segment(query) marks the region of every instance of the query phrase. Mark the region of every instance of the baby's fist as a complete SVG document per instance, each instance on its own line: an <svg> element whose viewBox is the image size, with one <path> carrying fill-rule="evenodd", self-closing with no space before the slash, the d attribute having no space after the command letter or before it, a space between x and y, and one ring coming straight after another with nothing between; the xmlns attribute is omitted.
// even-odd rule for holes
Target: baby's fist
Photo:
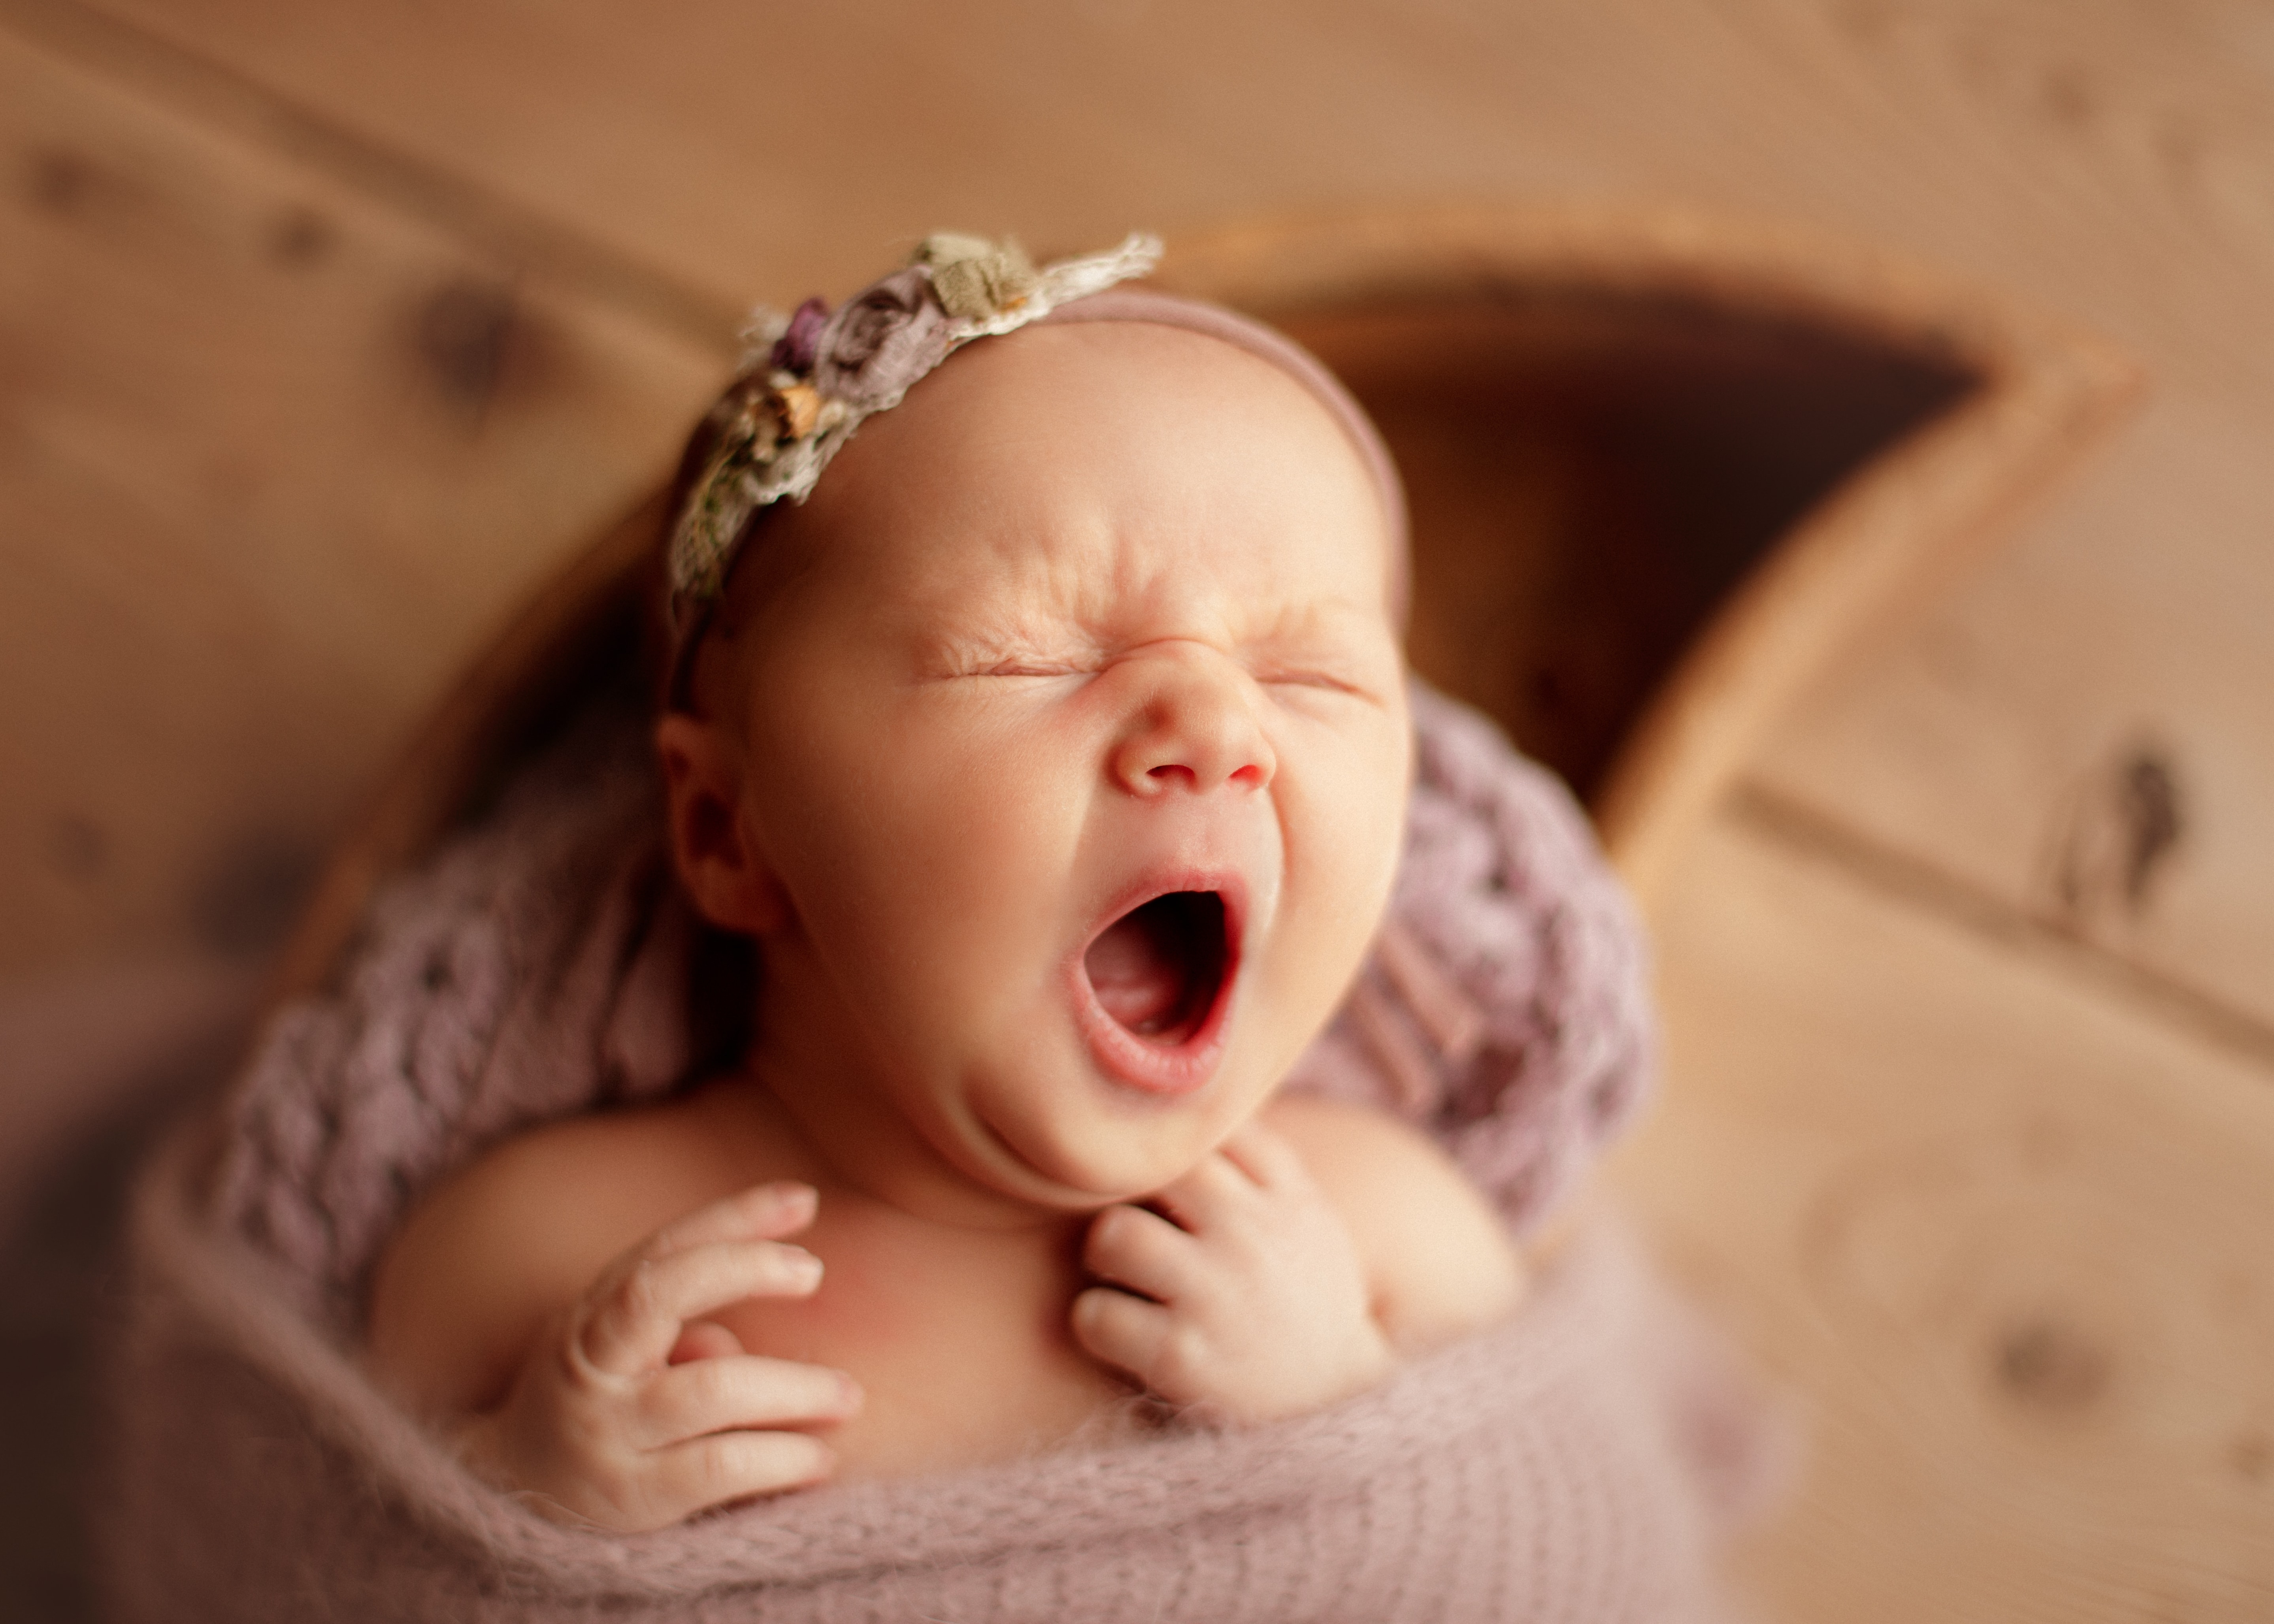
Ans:
<svg viewBox="0 0 2274 1624"><path fill-rule="evenodd" d="M1092 1222L1083 1258L1089 1271L1109 1283L1081 1292L1073 1309L1075 1338L1095 1358L1128 1372L1159 1397L1213 1419L1258 1424L1321 1407L1369 1387L1388 1373L1394 1357L1372 1311L1367 1281L1346 1227L1285 1139L1251 1122L1198 1167L1142 1206L1109 1207Z"/></svg>

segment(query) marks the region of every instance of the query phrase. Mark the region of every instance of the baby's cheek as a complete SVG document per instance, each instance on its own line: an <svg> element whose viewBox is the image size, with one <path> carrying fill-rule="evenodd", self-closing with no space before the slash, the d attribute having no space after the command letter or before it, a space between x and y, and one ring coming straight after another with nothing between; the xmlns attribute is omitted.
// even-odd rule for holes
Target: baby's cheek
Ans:
<svg viewBox="0 0 2274 1624"><path fill-rule="evenodd" d="M1286 944L1284 992L1297 1005L1323 1016L1342 996L1381 921L1394 879L1404 835L1405 792L1399 756L1383 752L1357 753L1330 764L1338 770L1289 787L1288 891L1281 929Z"/></svg>

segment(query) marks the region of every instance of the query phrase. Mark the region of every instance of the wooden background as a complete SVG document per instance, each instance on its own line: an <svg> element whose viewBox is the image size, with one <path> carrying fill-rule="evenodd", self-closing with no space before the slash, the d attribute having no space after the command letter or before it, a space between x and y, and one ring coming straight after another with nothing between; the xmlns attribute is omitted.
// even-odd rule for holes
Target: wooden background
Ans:
<svg viewBox="0 0 2274 1624"><path fill-rule="evenodd" d="M1794 1497L1738 1553L1741 1575L1772 1620L2246 1620L2274 1610L2274 10L2249 0L1111 0L818 7L471 0L440 8L264 0L0 1L0 1181L21 1181L146 1054L236 1019L320 853L424 704L529 583L651 475L718 375L741 307L862 282L921 230L949 223L1065 247L1265 214L1438 199L1654 199L1843 230L2095 327L2147 365L2150 405L2004 554L1826 684L1781 731L1684 863L1660 917L1669 1087L1614 1176L1672 1261L1795 1394L1814 1441Z"/></svg>

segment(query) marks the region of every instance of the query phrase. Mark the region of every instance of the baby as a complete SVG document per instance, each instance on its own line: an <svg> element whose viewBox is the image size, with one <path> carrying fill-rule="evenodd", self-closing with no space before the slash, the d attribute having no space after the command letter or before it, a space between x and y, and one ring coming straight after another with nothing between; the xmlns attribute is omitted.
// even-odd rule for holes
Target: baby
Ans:
<svg viewBox="0 0 2274 1624"><path fill-rule="evenodd" d="M1507 1314L1522 1292L1522 1267L1496 1215L1429 1141L1383 1115L1275 1092L1344 996L1381 922L1400 850L1412 750L1400 650L1403 520L1379 446L1344 395L1283 342L1222 312L1101 289L1149 264L1148 244L1035 271L1012 250L945 237L832 318L805 306L698 434L689 496L670 541L675 635L668 704L655 730L678 878L703 916L757 944L751 1041L739 1065L657 1107L574 1118L503 1143L423 1202L381 1258L370 1301L368 1358L392 1392L456 1436L474 1469L557 1517L631 1531L825 1478L906 1474L1002 1460L1141 1424L1140 1395L1220 1425L1254 1424L1336 1402L1379 1381L1401 1361Z"/></svg>

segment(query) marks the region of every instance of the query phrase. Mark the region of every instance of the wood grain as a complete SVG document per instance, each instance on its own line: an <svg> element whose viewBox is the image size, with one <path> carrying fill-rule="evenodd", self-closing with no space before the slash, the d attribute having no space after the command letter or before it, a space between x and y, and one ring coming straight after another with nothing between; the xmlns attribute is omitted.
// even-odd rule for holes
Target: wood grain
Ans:
<svg viewBox="0 0 2274 1624"><path fill-rule="evenodd" d="M1788 1510L1745 1551L1743 1571L1780 1618L1908 1620L2234 1620L2264 1617L2274 1590L2274 1295L2256 1239L2274 1226L2274 1092L2265 1070L2237 1062L1823 864L1754 824L1723 820L1700 842L1664 911L1668 1089L1653 1116L1614 1165L1615 1184L1677 1266L1799 1398L1810 1431L1808 1467Z"/></svg>
<svg viewBox="0 0 2274 1624"><path fill-rule="evenodd" d="M0 34L0 147L15 168L9 252L0 265L0 681L20 698L0 713L0 849L26 855L0 867L0 974L120 951L255 947L289 920L314 860L385 749L596 506L624 501L664 459L715 374L712 358L607 311L568 299L313 173L149 106Z"/></svg>
<svg viewBox="0 0 2274 1624"><path fill-rule="evenodd" d="M2274 498L2260 470L2274 414L2173 397L2168 390L2131 440L2060 502L2058 513L1868 670L1814 699L1755 771L1776 792L1834 813L1881 845L1923 856L2014 909L2217 999L2274 1038L2274 859L2265 836L2274 791L2274 684L2263 627L2274 603Z"/></svg>
<svg viewBox="0 0 2274 1624"><path fill-rule="evenodd" d="M853 286L933 225L1021 231L1037 249L1091 245L1127 229L1443 198L1674 199L1717 219L1803 222L1924 261L2105 335L2150 371L2151 408L2024 536L1906 630L1864 642L1753 763L1740 807L1675 867L1664 946L1671 1086L1618 1181L1664 1245L1807 1401L1816 1450L1796 1505L1746 1553L1751 1582L1781 1619L2249 1619L2274 1613L2274 1287L2261 1256L2274 1158L2274 14L2248 0L1284 0L801 8L470 0L443 10L238 0L0 0L0 139L15 181L0 282L0 675L19 698L0 718L0 970L257 933L405 726L531 579L620 510L700 396L736 305Z"/></svg>
<svg viewBox="0 0 2274 1624"><path fill-rule="evenodd" d="M2262 449L2274 428L2274 68L2263 13L2245 6L2063 10L2019 6L1852 8L1811 34L1810 66L1837 76L1875 119L1907 108L1918 144L1995 153L1997 166L2044 177L2043 192L2002 240L1977 247L2014 285L2042 289L2136 349L2157 381L2151 410L2086 485L1906 639L1811 706L1760 768L1765 783L1836 815L1879 842L1932 861L2007 905L2213 997L2274 1035L2274 864L2263 836L2274 773L2274 645L2259 629L2274 608L2274 497ZM1942 229L1979 232L1992 214L1977 207Z"/></svg>

